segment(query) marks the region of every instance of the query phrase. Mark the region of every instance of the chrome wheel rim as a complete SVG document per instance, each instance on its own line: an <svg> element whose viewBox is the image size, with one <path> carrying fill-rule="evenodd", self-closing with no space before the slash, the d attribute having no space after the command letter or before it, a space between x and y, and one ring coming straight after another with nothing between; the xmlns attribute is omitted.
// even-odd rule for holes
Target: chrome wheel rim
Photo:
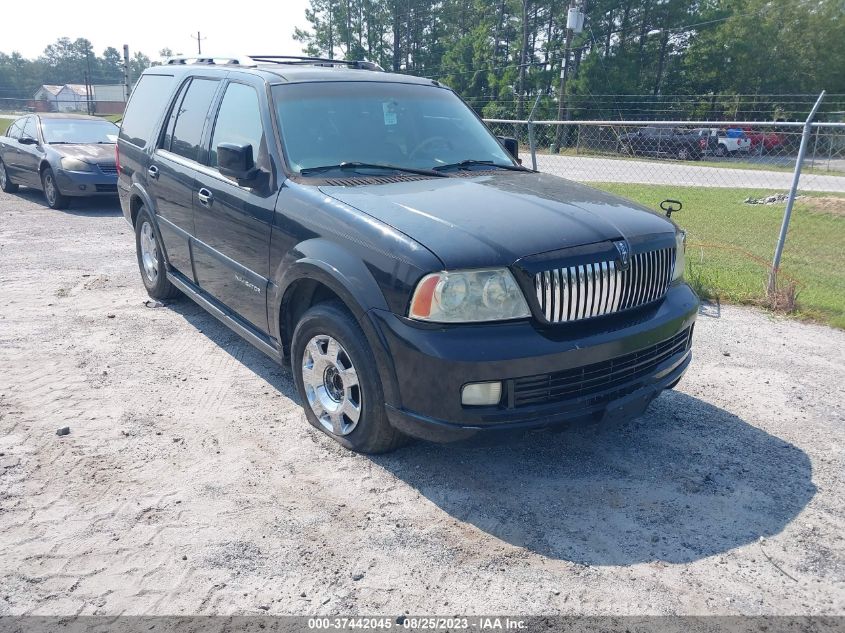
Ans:
<svg viewBox="0 0 845 633"><path fill-rule="evenodd" d="M7 176L4 163L0 162L0 187L5 188L7 184Z"/></svg>
<svg viewBox="0 0 845 633"><path fill-rule="evenodd" d="M140 243L142 265L146 276L151 283L155 283L157 278L158 270L158 252L156 240L150 223L145 221L141 226Z"/></svg>
<svg viewBox="0 0 845 633"><path fill-rule="evenodd" d="M50 204L55 204L55 194L56 194L54 181L51 175L49 173L45 175L45 195L47 199Z"/></svg>
<svg viewBox="0 0 845 633"><path fill-rule="evenodd" d="M324 429L337 436L346 436L355 429L360 418L362 406L362 391L359 384L357 373L347 352L337 340L327 335L317 335L311 339L305 347L302 360L302 377L308 404Z"/></svg>

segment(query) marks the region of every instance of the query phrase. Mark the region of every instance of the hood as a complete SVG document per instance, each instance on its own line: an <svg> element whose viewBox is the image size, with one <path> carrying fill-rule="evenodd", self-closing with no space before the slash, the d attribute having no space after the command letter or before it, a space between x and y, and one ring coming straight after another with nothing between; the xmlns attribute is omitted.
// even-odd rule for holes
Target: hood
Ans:
<svg viewBox="0 0 845 633"><path fill-rule="evenodd" d="M109 163L114 164L115 160L115 144L107 143L109 144L86 144L50 145L49 147L60 156L82 160L91 163Z"/></svg>
<svg viewBox="0 0 845 633"><path fill-rule="evenodd" d="M623 238L631 240L651 235L675 233L674 224L663 216L628 200L550 175L525 172L500 171L467 178L459 177L359 186L320 186L322 192L373 217L411 237L434 253L448 269L509 265L523 257L583 245Z"/></svg>

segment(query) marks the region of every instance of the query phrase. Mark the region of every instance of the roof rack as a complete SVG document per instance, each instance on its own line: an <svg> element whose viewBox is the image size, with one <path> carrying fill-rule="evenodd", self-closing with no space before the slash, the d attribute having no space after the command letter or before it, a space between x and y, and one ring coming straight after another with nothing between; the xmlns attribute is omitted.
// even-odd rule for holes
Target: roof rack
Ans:
<svg viewBox="0 0 845 633"><path fill-rule="evenodd" d="M345 66L357 69L383 72L383 68L379 65L373 62L365 60L348 60L306 56L268 55L249 55L248 57L257 62L294 65L335 66Z"/></svg>
<svg viewBox="0 0 845 633"><path fill-rule="evenodd" d="M185 56L181 55L168 58L163 64L168 65L182 65L191 64L214 65L234 65L248 67L255 67L260 63L266 63L290 65L306 65L330 67L339 66L344 66L356 69L374 71L383 71L383 68L376 63L364 60L346 60L317 57L274 55L207 55Z"/></svg>
<svg viewBox="0 0 845 633"><path fill-rule="evenodd" d="M238 65L242 66L255 67L257 63L249 57L242 55L206 55L186 56L181 55L168 58L163 65L179 65L194 64L217 65Z"/></svg>

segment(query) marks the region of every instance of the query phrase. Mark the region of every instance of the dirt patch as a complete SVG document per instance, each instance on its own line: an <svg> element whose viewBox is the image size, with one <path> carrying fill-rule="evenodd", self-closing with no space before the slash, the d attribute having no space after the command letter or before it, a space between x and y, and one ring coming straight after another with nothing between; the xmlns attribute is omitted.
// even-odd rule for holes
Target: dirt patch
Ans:
<svg viewBox="0 0 845 633"><path fill-rule="evenodd" d="M76 205L68 212L48 210L37 197L0 196L0 539L0 614L388 614L414 613L643 614L844 614L845 601L845 332L774 318L759 311L726 306L697 322L691 369L675 391L663 393L640 418L619 426L575 425L558 434L536 433L502 447L451 447L417 443L385 457L354 456L306 424L289 375L186 299L150 310L139 278L132 234L117 209Z"/></svg>
<svg viewBox="0 0 845 633"><path fill-rule="evenodd" d="M832 215L840 217L845 217L845 197L829 196L803 196L795 202L797 205L811 212Z"/></svg>

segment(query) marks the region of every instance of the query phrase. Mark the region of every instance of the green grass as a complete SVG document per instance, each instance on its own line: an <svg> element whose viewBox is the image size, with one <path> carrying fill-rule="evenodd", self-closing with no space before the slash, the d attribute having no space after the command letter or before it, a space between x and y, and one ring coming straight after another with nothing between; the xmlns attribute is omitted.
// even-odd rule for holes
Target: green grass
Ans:
<svg viewBox="0 0 845 633"><path fill-rule="evenodd" d="M736 189L603 183L598 188L633 199L658 210L660 201L668 197L680 199L685 207L672 217L687 233L687 278L700 293L729 302L765 305L768 273L783 216L785 205L749 205L742 203L748 196L758 198L773 192L756 189ZM796 316L816 320L845 330L845 197L840 194L815 194L796 200L781 266L780 283L795 282L798 291Z"/></svg>

